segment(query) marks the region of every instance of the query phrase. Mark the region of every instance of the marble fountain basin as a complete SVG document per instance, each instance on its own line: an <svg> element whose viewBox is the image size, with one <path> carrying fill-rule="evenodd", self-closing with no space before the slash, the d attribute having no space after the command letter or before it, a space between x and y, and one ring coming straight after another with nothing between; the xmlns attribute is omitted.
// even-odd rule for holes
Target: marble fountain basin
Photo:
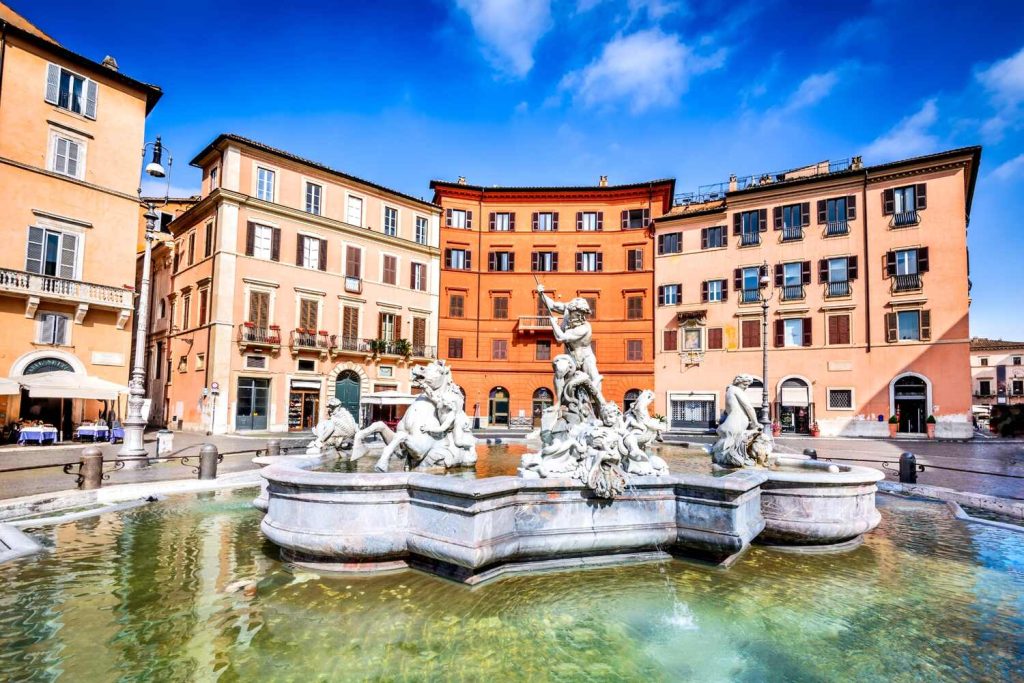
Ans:
<svg viewBox="0 0 1024 683"><path fill-rule="evenodd" d="M861 536L877 527L882 519L875 505L876 483L884 477L884 473L872 468L821 461L804 457L778 456L775 468L765 470L768 479L760 486L761 513L765 521L765 527L757 542L772 545L825 546L856 542Z"/></svg>

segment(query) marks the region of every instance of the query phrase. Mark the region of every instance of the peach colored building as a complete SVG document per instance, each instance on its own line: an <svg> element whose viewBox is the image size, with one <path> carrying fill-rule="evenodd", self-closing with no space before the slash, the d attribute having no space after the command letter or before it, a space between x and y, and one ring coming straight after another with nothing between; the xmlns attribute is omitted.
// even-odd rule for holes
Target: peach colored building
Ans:
<svg viewBox="0 0 1024 683"><path fill-rule="evenodd" d="M739 372L758 377L750 396L756 406L762 404L762 310L758 288L759 268L767 264L769 315L767 336L771 417L787 431L806 432L816 421L822 434L886 435L888 417L898 415L901 432L924 432L927 415L936 415L939 436L971 436L971 383L969 359L967 225L981 150L972 147L876 166L863 166L858 158L839 164L822 163L784 173L732 179L682 203L656 222L657 253L655 268L657 287L655 372L658 406L676 430L713 428L721 412L724 389Z"/></svg>
<svg viewBox="0 0 1024 683"><path fill-rule="evenodd" d="M242 137L221 134L191 161L203 171L201 201L169 224L175 240L167 295L154 301L153 326L168 325L167 349L153 355L150 366L164 367L167 398L165 412L171 426L213 432L307 430L321 417L326 398L337 396L354 415L366 414L370 394L410 394L409 368L436 356L439 208L432 204Z"/></svg>
<svg viewBox="0 0 1024 683"><path fill-rule="evenodd" d="M536 295L537 280L545 286L548 295L563 302L576 297L586 298L593 312L594 345L603 379L604 397L624 404L653 383L653 354L654 270L652 221L671 208L674 180L662 180L625 185L609 185L604 176L597 187L487 187L433 180L434 202L443 208L441 235L442 258L439 351L452 364L454 375L466 394L466 413L477 416L481 425L526 427L538 421L541 410L553 400L551 359L563 351L551 333L548 313Z"/></svg>
<svg viewBox="0 0 1024 683"><path fill-rule="evenodd" d="M1000 404L1015 405L1024 404L1024 342L1006 341L999 339L971 338L970 364L973 387L972 393L975 412L987 415L989 406Z"/></svg>
<svg viewBox="0 0 1024 683"><path fill-rule="evenodd" d="M124 75L111 57L97 63L62 46L0 3L0 222L6 247L0 253L0 376L23 376L59 369L124 385L128 382L135 265L135 235L138 223L137 191L146 116L162 94L159 89ZM67 435L74 423L97 417L104 404L94 400L32 398L26 392L0 399L0 424L24 417L59 424Z"/></svg>

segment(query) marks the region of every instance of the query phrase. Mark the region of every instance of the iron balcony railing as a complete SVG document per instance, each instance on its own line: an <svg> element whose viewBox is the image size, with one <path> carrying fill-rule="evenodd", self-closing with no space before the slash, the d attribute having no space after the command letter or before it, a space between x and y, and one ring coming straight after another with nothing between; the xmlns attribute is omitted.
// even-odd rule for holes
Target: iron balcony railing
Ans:
<svg viewBox="0 0 1024 683"><path fill-rule="evenodd" d="M851 295L851 283L847 280L842 281L827 282L826 286L826 297L843 297Z"/></svg>
<svg viewBox="0 0 1024 683"><path fill-rule="evenodd" d="M761 241L759 232L742 232L740 242L742 246L748 246L759 245Z"/></svg>
<svg viewBox="0 0 1024 683"><path fill-rule="evenodd" d="M742 289L740 292L740 303L753 303L760 302L760 290L756 289Z"/></svg>
<svg viewBox="0 0 1024 683"><path fill-rule="evenodd" d="M891 227L903 227L915 225L919 223L919 217L916 210L894 213L891 223Z"/></svg>
<svg viewBox="0 0 1024 683"><path fill-rule="evenodd" d="M782 237L783 241L794 241L803 239L803 230L801 226L783 226Z"/></svg>
<svg viewBox="0 0 1024 683"><path fill-rule="evenodd" d="M782 301L792 301L803 300L805 297L804 286L802 285L787 285L782 287Z"/></svg>
<svg viewBox="0 0 1024 683"><path fill-rule="evenodd" d="M252 345L277 346L281 344L280 330L275 327L260 327L251 322L247 322L239 325L239 334L238 341L244 345Z"/></svg>
<svg viewBox="0 0 1024 683"><path fill-rule="evenodd" d="M129 310L133 308L133 291L128 289L74 280L48 276L10 269L0 269L0 292L37 296L48 299L70 300L75 302L93 305L100 307Z"/></svg>
<svg viewBox="0 0 1024 683"><path fill-rule="evenodd" d="M319 331L301 328L293 329L290 335L290 347L298 349L325 350L330 348L330 335L325 331Z"/></svg>
<svg viewBox="0 0 1024 683"><path fill-rule="evenodd" d="M412 344L412 355L416 357L434 359L437 357L436 352L436 347L434 346L418 344Z"/></svg>
<svg viewBox="0 0 1024 683"><path fill-rule="evenodd" d="M340 335L336 335L333 339L333 348L337 351L343 351L358 352L367 350L363 340L357 337L347 337Z"/></svg>
<svg viewBox="0 0 1024 683"><path fill-rule="evenodd" d="M845 235L849 233L849 226L847 221L842 220L840 221L829 221L826 226L825 236Z"/></svg>
<svg viewBox="0 0 1024 683"><path fill-rule="evenodd" d="M921 275L917 273L910 274L896 275L893 278L893 291L898 292L912 291L922 289Z"/></svg>

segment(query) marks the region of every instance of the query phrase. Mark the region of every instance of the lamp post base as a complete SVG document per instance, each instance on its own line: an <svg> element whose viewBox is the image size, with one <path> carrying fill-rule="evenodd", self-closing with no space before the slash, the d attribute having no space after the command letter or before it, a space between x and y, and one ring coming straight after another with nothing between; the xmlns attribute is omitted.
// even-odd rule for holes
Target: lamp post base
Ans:
<svg viewBox="0 0 1024 683"><path fill-rule="evenodd" d="M145 448L144 441L144 434L145 424L128 423L127 420L124 425L124 438L122 447L117 454L117 458L148 458L144 460L131 460L125 462L125 469L141 469L149 466L148 454Z"/></svg>

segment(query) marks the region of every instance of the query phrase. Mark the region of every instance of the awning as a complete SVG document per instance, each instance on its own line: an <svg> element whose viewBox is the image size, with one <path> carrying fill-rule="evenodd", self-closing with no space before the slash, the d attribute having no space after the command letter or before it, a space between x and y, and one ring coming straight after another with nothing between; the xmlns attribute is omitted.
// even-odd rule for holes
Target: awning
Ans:
<svg viewBox="0 0 1024 683"><path fill-rule="evenodd" d="M386 390L367 394L362 397L360 403L364 405L409 405L416 399L415 395L403 393L396 390Z"/></svg>
<svg viewBox="0 0 1024 683"><path fill-rule="evenodd" d="M108 400L116 400L120 394L128 393L128 387L95 377L64 371L55 371L44 373L19 376L14 380L28 390L30 398L62 398Z"/></svg>
<svg viewBox="0 0 1024 683"><path fill-rule="evenodd" d="M0 378L0 395L17 395L20 393L21 387L16 381L4 378Z"/></svg>

